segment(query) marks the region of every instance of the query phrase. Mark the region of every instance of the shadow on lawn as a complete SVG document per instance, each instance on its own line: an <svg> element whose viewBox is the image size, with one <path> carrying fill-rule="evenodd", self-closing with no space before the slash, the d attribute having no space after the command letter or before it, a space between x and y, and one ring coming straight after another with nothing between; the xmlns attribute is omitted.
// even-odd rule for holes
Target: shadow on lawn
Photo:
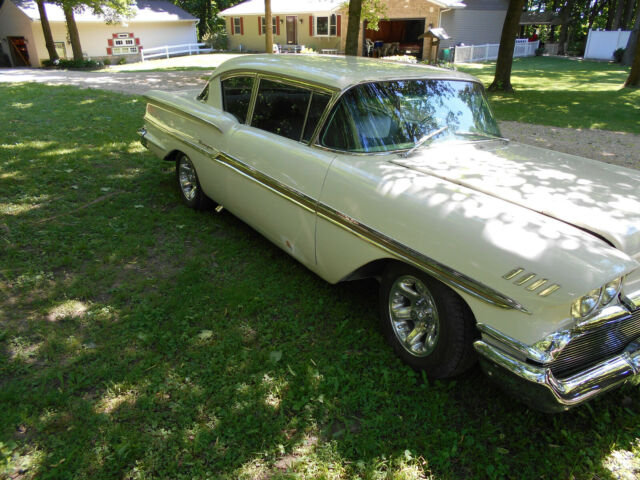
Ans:
<svg viewBox="0 0 640 480"><path fill-rule="evenodd" d="M2 203L17 206L0 220L0 242L7 244L0 259L0 353L0 439L20 476L44 478L203 477L224 478L269 478L291 469L307 470L307 477L331 470L345 477L378 475L407 468L429 471L437 477L581 477L594 472L601 478L614 478L601 463L615 450L633 451L638 437L637 389L623 389L568 414L552 416L534 412L498 392L476 369L454 381L429 383L399 362L384 343L376 325L376 284L372 280L329 286L227 212L218 215L189 211L178 203L170 169L138 148L132 132L142 113L142 105L111 94L45 87L29 96L40 113L53 100L70 102L82 119L93 116L130 118L129 123L115 121L87 140L66 137L66 120L23 135L18 145L12 145L10 132L0 142ZM16 110L9 108L0 115L26 122Z"/></svg>

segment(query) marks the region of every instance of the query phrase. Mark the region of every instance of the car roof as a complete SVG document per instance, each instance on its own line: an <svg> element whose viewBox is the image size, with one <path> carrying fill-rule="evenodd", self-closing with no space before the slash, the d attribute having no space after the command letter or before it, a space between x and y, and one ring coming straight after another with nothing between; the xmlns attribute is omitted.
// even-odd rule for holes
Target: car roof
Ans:
<svg viewBox="0 0 640 480"><path fill-rule="evenodd" d="M344 56L293 54L260 54L255 55L245 54L228 60L221 64L214 73L214 77L237 71L249 71L287 77L301 80L339 90L345 89L353 85L365 82L404 79L440 79L478 81L475 77L460 72L423 65L409 64L385 60L348 56Z"/></svg>

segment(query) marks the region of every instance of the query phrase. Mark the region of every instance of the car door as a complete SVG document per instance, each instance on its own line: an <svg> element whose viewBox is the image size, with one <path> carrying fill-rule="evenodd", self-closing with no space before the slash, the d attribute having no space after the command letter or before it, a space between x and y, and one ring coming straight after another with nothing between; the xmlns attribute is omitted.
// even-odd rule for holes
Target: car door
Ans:
<svg viewBox="0 0 640 480"><path fill-rule="evenodd" d="M226 180L228 194L225 206L265 236L304 264L313 269L315 264L315 204L319 196L326 173L335 154L308 145L316 127L331 97L331 92L270 78L258 78L255 104L250 115L250 125L240 125L230 133L226 161L231 173Z"/></svg>

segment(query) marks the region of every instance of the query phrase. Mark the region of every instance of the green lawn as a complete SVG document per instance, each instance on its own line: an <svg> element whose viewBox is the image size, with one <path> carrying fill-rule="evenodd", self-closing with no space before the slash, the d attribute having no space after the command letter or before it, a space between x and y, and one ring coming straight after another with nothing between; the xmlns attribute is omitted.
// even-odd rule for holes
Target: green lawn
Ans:
<svg viewBox="0 0 640 480"><path fill-rule="evenodd" d="M0 85L0 171L0 478L78 479L127 478L393 479L518 478L614 478L614 472L635 476L640 470L640 391L629 386L568 414L552 416L532 411L496 390L477 369L452 382L428 382L398 361L382 339L377 325L376 284L369 281L329 286L224 210L221 214L193 212L180 204L171 168L142 149L135 134L144 112L143 99L99 91L37 85Z"/></svg>
<svg viewBox="0 0 640 480"><path fill-rule="evenodd" d="M531 57L514 59L512 78L515 94L492 94L490 98L496 115L500 120L514 121L563 127L590 129L594 128L635 133L640 135L640 89L622 89L622 85L630 70L618 64L576 60L554 57ZM487 86L492 82L495 70L495 63L484 64L456 65L459 70L478 76Z"/></svg>

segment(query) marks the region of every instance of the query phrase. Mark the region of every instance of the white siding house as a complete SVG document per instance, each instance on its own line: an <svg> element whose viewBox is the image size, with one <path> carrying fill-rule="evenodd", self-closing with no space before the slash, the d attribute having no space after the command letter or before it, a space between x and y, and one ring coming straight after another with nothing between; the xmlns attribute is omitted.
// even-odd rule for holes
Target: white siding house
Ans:
<svg viewBox="0 0 640 480"><path fill-rule="evenodd" d="M86 9L75 14L84 57L98 59L110 58L114 60L124 58L128 61L138 61L141 49L167 45L197 43L196 26L199 20L168 1L158 0L137 0L133 17L114 24L107 24L103 18ZM0 0L0 57L5 53L13 66L40 66L42 61L49 58L45 43L37 5L34 0ZM61 58L73 58L62 8L57 5L46 3L45 7L58 53Z"/></svg>
<svg viewBox="0 0 640 480"><path fill-rule="evenodd" d="M464 0L465 9L454 9L442 12L440 25L451 38L440 42L441 48L446 48L458 44L473 45L492 44L499 43L509 0Z"/></svg>

